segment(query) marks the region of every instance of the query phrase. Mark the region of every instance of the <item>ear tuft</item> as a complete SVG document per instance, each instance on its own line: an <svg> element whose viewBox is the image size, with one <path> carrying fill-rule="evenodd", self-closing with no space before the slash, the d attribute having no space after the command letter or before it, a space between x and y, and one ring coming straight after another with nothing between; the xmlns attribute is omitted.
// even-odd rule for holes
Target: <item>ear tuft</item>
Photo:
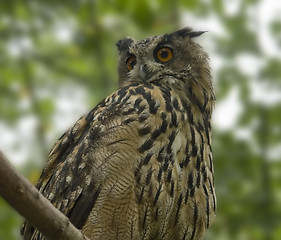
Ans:
<svg viewBox="0 0 281 240"><path fill-rule="evenodd" d="M127 51L134 41L134 39L129 37L122 39L117 42L116 45L118 48L119 53L124 52L122 51Z"/></svg>
<svg viewBox="0 0 281 240"><path fill-rule="evenodd" d="M198 37L199 36L205 33L205 32L209 32L207 31L194 31L189 34L190 38Z"/></svg>
<svg viewBox="0 0 281 240"><path fill-rule="evenodd" d="M188 27L187 27L185 28L184 28L173 33L171 34L177 34L179 36L184 37L188 37L192 38L197 37L201 35L206 32L208 31L193 31L192 28Z"/></svg>

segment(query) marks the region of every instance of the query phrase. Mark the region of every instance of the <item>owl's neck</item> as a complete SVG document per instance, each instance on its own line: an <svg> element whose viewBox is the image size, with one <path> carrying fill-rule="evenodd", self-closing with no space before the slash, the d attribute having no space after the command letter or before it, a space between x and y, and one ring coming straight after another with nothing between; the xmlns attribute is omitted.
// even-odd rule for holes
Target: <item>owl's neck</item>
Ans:
<svg viewBox="0 0 281 240"><path fill-rule="evenodd" d="M185 102L191 106L193 112L197 113L197 115L205 119L211 119L212 113L215 103L215 95L213 90L213 86L205 84L204 86L204 82L211 82L209 78L208 81L198 80L190 74L189 76L179 77L181 78L175 78L174 76L170 77L165 77L156 83L155 84L163 87L169 90L169 91L173 91L175 95L179 96L179 99L183 102ZM209 75L205 77L211 78Z"/></svg>

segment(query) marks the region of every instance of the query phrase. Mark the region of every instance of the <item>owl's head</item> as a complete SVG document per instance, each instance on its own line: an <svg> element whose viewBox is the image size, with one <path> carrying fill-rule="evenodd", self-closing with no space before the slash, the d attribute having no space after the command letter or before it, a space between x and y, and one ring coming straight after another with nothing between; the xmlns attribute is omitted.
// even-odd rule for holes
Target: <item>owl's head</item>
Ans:
<svg viewBox="0 0 281 240"><path fill-rule="evenodd" d="M194 38L204 33L204 31L194 31L190 28L185 28L175 32L152 37L137 41L135 39L128 37L117 42L117 46L119 51L120 57L118 69L119 71L119 80L120 86L129 82L151 83L154 81L170 81L172 82L178 79L185 81L192 78L200 79L205 87L210 88L212 87L210 72L208 61L208 57L200 45L193 41Z"/></svg>

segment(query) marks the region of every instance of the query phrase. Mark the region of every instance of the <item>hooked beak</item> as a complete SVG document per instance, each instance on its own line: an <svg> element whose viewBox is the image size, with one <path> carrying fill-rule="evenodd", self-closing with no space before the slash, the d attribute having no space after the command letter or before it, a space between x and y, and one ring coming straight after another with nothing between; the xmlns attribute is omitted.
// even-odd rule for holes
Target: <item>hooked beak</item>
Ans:
<svg viewBox="0 0 281 240"><path fill-rule="evenodd" d="M140 76L140 77L142 81L145 81L146 79L147 74L145 66L142 64L141 63L139 68Z"/></svg>

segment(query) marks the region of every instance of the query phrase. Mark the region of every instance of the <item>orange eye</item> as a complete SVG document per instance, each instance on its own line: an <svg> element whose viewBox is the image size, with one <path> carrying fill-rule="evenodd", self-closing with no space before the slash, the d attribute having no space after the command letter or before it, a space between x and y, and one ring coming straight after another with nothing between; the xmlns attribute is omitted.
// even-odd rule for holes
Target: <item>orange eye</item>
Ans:
<svg viewBox="0 0 281 240"><path fill-rule="evenodd" d="M172 60L173 54L172 49L171 49L167 47L162 47L158 49L156 53L157 60L159 60L161 62L166 62L170 60L171 58Z"/></svg>
<svg viewBox="0 0 281 240"><path fill-rule="evenodd" d="M126 61L126 64L129 71L131 71L134 67L136 63L136 58L133 56L129 57Z"/></svg>

